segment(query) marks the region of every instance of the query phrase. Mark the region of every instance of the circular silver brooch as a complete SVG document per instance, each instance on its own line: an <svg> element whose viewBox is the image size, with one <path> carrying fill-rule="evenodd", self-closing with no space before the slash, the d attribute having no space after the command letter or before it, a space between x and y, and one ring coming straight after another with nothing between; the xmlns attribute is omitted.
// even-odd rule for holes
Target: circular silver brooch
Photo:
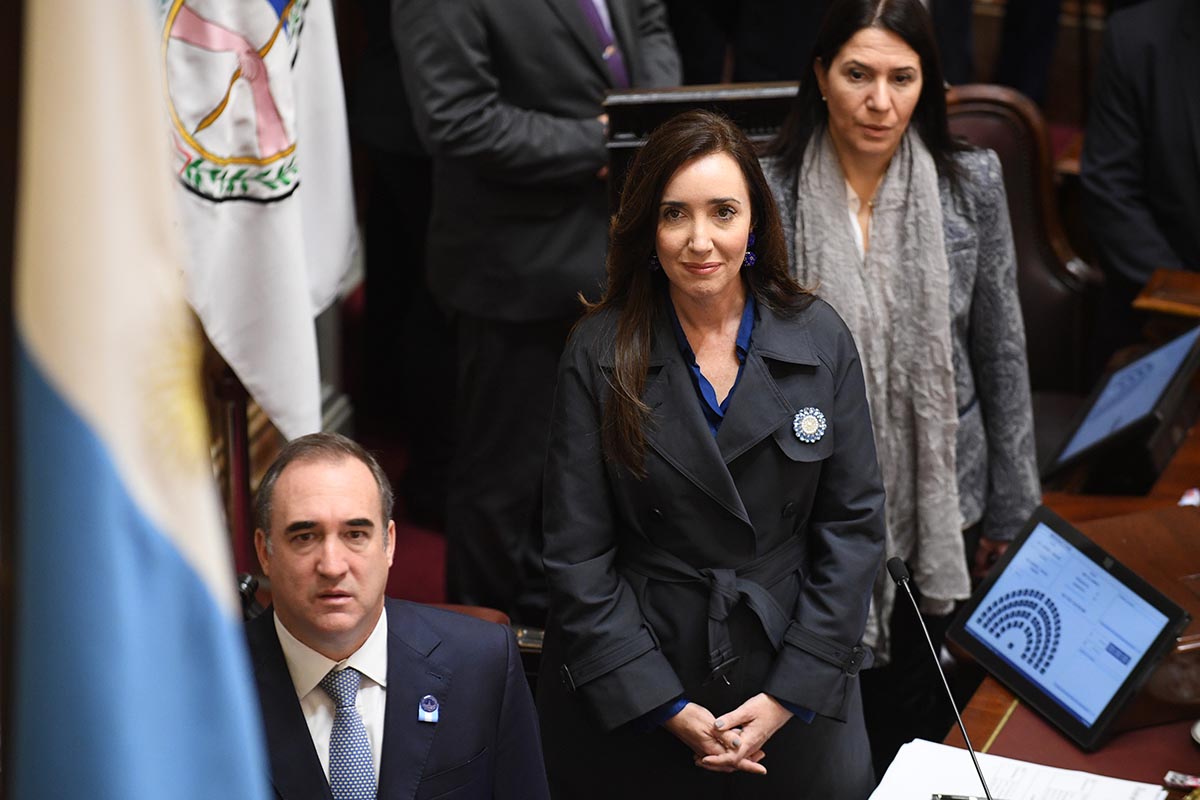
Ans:
<svg viewBox="0 0 1200 800"><path fill-rule="evenodd" d="M793 429L797 438L801 441L810 444L819 441L825 433L827 425L825 416L819 409L812 407L806 407L797 412L793 420Z"/></svg>

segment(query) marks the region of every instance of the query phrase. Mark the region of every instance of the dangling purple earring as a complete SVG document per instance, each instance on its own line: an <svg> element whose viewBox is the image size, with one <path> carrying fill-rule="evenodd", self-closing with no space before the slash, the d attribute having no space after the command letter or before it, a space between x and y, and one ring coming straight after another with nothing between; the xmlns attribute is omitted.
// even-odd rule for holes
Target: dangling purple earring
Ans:
<svg viewBox="0 0 1200 800"><path fill-rule="evenodd" d="M652 251L649 258L649 267L651 272L656 271L661 268L661 264L657 255L657 251Z"/></svg>
<svg viewBox="0 0 1200 800"><path fill-rule="evenodd" d="M742 266L753 267L757 260L756 255L751 249L755 243L755 234L751 231L748 238L747 248Z"/></svg>

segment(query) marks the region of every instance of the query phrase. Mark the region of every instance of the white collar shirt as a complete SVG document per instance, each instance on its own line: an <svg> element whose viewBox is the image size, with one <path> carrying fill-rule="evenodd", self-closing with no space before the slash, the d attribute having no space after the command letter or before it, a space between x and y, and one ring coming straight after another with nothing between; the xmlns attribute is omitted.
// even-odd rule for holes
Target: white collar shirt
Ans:
<svg viewBox="0 0 1200 800"><path fill-rule="evenodd" d="M359 649L346 659L337 663L315 651L295 638L280 621L278 615L274 617L275 629L315 748L327 779L329 775L329 745L335 710L335 701L318 685L326 674L336 668L352 667L363 675L355 704L365 727L370 746L375 777L378 784L384 730L387 674L387 622L385 609L371 634Z"/></svg>
<svg viewBox="0 0 1200 800"><path fill-rule="evenodd" d="M611 17L606 0L592 0L592 4L596 9L610 38L615 39L615 34L612 26Z"/></svg>
<svg viewBox="0 0 1200 800"><path fill-rule="evenodd" d="M862 228L859 222L858 215L862 205L859 197L847 179L846 183L847 209L852 233L860 259L865 258L865 242Z"/></svg>

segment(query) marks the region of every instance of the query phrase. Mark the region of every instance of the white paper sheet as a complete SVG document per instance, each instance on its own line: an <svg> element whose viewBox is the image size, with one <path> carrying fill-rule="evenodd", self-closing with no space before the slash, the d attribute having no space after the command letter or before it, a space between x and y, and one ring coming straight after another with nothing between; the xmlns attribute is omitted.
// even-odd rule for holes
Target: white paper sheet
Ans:
<svg viewBox="0 0 1200 800"><path fill-rule="evenodd" d="M1168 792L1159 786L1041 765L993 755L979 754L980 765L995 800L1164 800ZM934 792L983 798L984 794L967 750L918 739L903 746L870 800L928 800Z"/></svg>

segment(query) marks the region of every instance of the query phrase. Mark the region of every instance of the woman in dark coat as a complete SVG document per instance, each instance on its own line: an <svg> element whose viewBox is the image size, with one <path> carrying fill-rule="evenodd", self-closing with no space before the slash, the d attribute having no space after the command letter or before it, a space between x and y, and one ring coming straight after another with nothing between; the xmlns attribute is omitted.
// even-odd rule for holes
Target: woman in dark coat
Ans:
<svg viewBox="0 0 1200 800"><path fill-rule="evenodd" d="M861 369L851 335L835 312L788 277L786 248L774 202L748 140L727 119L707 112L688 112L653 133L631 168L612 231L606 294L575 329L561 362L545 482L545 561L552 603L537 694L548 770L555 797L865 798L874 786L857 678L871 655L860 643L883 542L883 499Z"/></svg>

